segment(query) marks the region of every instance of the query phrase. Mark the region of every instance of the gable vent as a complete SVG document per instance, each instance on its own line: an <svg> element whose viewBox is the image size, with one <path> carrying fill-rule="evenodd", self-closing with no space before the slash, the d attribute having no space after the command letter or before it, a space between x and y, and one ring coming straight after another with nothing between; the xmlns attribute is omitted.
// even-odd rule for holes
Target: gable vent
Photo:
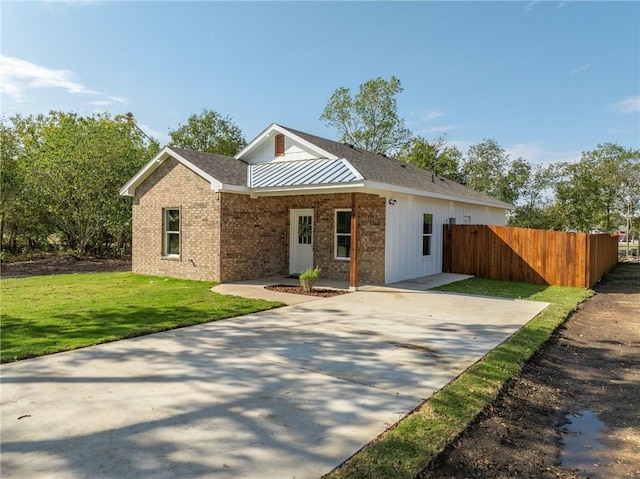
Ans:
<svg viewBox="0 0 640 479"><path fill-rule="evenodd" d="M279 134L275 136L275 155L276 157L285 155L285 137L283 134Z"/></svg>

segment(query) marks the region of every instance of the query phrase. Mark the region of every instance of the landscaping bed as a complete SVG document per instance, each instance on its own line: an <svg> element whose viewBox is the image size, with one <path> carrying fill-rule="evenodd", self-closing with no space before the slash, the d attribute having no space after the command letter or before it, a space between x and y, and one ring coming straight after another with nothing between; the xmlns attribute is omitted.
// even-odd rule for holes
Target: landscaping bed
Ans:
<svg viewBox="0 0 640 479"><path fill-rule="evenodd" d="M305 291L301 286L297 286L281 284L276 285L266 286L265 285L265 289L279 292L284 293L306 295L320 297L332 297L350 293L348 292L350 291L333 289L321 288L314 288L309 291Z"/></svg>

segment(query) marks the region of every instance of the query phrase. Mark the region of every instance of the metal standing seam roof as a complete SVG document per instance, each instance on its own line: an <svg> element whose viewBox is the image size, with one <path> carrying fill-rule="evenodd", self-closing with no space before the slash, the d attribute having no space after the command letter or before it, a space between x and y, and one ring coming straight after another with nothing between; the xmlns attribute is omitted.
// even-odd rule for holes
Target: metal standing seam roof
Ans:
<svg viewBox="0 0 640 479"><path fill-rule="evenodd" d="M310 160L268 162L249 165L249 187L276 187L289 186L346 183L363 179L345 159L312 159Z"/></svg>

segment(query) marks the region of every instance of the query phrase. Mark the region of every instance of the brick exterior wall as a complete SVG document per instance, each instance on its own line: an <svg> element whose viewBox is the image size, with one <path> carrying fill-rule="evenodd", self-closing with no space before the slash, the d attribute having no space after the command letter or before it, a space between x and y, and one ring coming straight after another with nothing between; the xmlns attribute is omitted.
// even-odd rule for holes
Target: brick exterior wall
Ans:
<svg viewBox="0 0 640 479"><path fill-rule="evenodd" d="M218 280L219 276L219 195L213 192L208 182L175 160L170 158L151 174L136 190L136 194L133 200L133 213L132 269L135 273L201 280ZM180 232L181 252L179 260L163 256L163 208L180 208Z"/></svg>
<svg viewBox="0 0 640 479"><path fill-rule="evenodd" d="M136 273L225 282L254 279L270 276L289 274L290 209L314 209L314 264L322 268L322 278L348 281L350 261L334 259L335 209L351 207L351 193L251 198L247 195L212 192L209 183L173 159L168 159L137 188L133 204L133 222L132 269ZM359 194L359 256L358 269L359 283L385 283L385 199L375 195ZM181 255L179 259L163 257L163 208L180 208Z"/></svg>
<svg viewBox="0 0 640 479"><path fill-rule="evenodd" d="M289 262L290 209L314 209L314 264L322 268L322 278L349 281L349 261L334 259L335 209L351 207L351 194L306 195L250 198L245 195L221 193L221 234L220 281L226 282L289 274ZM385 199L375 195L359 194L359 279L360 283L384 283L385 239Z"/></svg>

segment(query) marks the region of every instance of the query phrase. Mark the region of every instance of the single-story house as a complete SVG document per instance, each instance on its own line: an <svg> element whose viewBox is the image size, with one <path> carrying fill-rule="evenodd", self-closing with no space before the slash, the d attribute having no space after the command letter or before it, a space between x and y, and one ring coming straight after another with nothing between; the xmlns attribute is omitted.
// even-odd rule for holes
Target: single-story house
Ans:
<svg viewBox="0 0 640 479"><path fill-rule="evenodd" d="M132 231L132 270L138 273L227 282L299 273L312 266L320 266L323 278L349 281L354 288L358 283L384 284L442 272L442 224L456 223L504 225L510 205L402 161L272 123L233 158L166 146L121 189L121 194L133 198Z"/></svg>

